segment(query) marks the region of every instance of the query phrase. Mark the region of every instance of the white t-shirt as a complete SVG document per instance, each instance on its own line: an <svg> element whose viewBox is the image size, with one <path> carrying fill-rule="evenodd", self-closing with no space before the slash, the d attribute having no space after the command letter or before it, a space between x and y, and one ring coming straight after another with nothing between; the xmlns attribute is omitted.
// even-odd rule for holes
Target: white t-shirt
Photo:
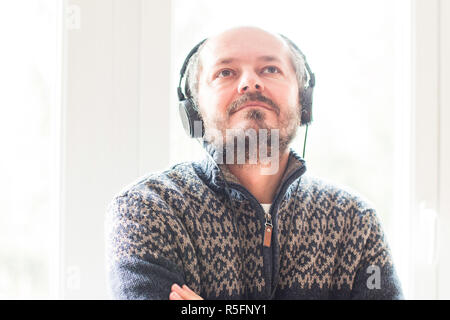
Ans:
<svg viewBox="0 0 450 320"><path fill-rule="evenodd" d="M261 203L261 205L263 208L265 212L265 213L269 213L271 205L271 203L267 204L265 204Z"/></svg>

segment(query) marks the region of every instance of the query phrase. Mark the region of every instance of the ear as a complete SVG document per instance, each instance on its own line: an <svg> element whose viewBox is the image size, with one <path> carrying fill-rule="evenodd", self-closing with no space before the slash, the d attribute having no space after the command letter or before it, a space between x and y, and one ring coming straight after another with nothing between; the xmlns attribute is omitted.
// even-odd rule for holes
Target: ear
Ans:
<svg viewBox="0 0 450 320"><path fill-rule="evenodd" d="M306 125L311 123L312 119L312 103L313 91L313 87L306 87L301 94L300 98L301 110L301 126Z"/></svg>
<svg viewBox="0 0 450 320"><path fill-rule="evenodd" d="M188 136L192 138L202 138L204 134L204 125L200 115L198 112L192 99L187 99L179 102L179 111L180 117L182 121L183 127Z"/></svg>

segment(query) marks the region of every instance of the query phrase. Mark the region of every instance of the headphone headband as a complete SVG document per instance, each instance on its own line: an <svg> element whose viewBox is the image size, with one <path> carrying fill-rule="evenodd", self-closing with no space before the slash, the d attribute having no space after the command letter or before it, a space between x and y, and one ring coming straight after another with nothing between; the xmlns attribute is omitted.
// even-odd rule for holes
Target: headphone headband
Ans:
<svg viewBox="0 0 450 320"><path fill-rule="evenodd" d="M181 88L181 83L185 75L188 64L192 56L197 52L199 48L207 39L208 38L204 39L200 42L192 49L191 50L185 59L185 60L180 71L180 76L177 93L178 95L179 101L185 100L186 98Z"/></svg>
<svg viewBox="0 0 450 320"><path fill-rule="evenodd" d="M301 55L303 59L305 64L305 68L307 72L308 76L308 87L312 87L312 89L315 85L315 76L314 74L311 70L308 63L305 55L295 43L291 40L285 36L281 34L278 34L286 41Z"/></svg>

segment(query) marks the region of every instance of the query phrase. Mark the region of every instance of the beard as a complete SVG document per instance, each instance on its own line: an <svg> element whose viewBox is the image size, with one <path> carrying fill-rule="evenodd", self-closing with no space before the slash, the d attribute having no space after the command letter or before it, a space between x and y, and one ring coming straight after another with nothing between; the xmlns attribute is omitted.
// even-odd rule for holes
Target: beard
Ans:
<svg viewBox="0 0 450 320"><path fill-rule="evenodd" d="M301 122L300 113L300 104L295 108L283 108L287 110L283 115L280 111L280 107L271 100L257 91L256 93L246 93L230 104L226 110L225 115L216 115L210 118L206 118L202 116L205 128L205 134L203 139L217 150L219 154L219 160L223 163L236 165L265 163L268 158L282 154L285 152L296 135ZM277 116L278 124L272 127L267 124L266 115L267 111L263 111L257 108L250 108L244 111L244 115L245 125L234 128L230 128L228 124L231 116L236 112L236 110L249 101L260 101L270 106Z"/></svg>

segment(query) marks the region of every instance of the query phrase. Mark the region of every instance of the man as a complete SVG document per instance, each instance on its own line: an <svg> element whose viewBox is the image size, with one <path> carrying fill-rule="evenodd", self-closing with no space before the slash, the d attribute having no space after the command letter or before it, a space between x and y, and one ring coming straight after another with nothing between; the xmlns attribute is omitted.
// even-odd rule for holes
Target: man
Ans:
<svg viewBox="0 0 450 320"><path fill-rule="evenodd" d="M253 27L240 27L225 31L205 41L189 61L187 85L188 93L200 115L204 129L201 134L207 155L203 161L181 163L163 172L151 174L117 195L109 207L109 234L108 243L110 283L114 297L125 299L402 299L402 293L383 232L374 209L359 197L338 187L304 174L306 169L304 160L288 147L301 123L306 83L305 63L293 44L284 37ZM246 142L243 161L237 161L243 150L234 142L240 139ZM265 147L267 153L255 151Z"/></svg>

